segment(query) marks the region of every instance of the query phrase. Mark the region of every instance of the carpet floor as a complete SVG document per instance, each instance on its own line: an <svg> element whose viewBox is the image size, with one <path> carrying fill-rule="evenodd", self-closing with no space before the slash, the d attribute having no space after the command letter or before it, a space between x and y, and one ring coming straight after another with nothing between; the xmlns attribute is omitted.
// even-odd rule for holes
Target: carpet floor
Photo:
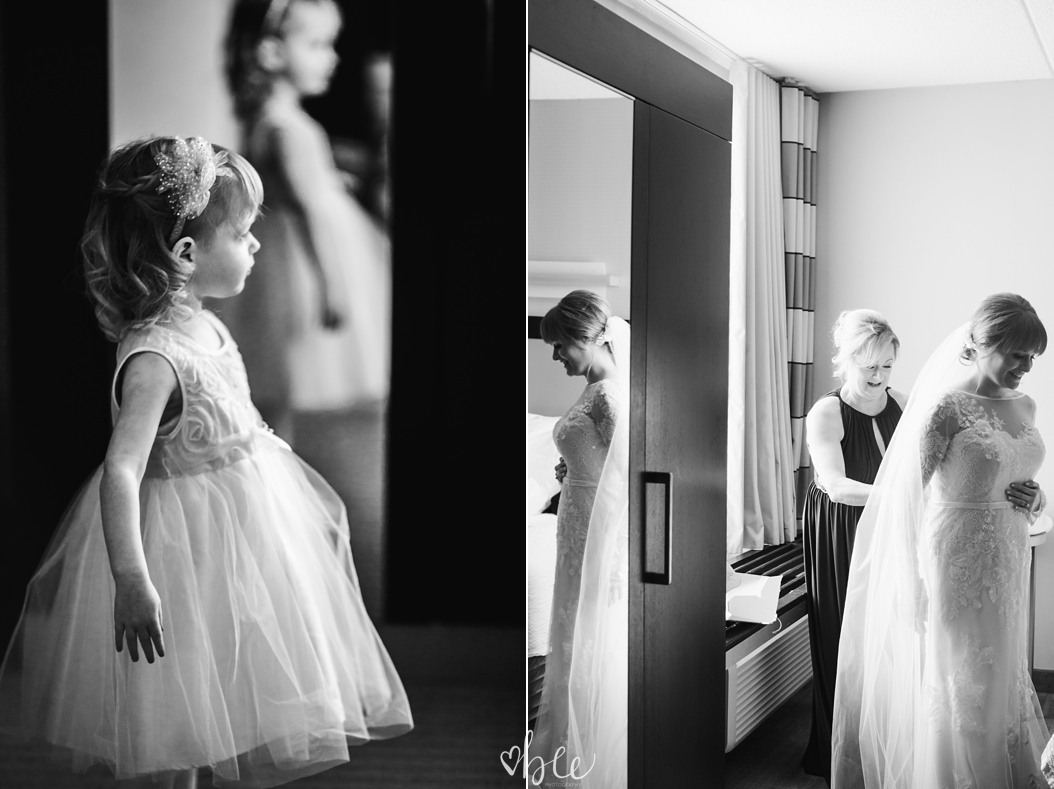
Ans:
<svg viewBox="0 0 1054 789"><path fill-rule="evenodd" d="M517 743L522 730L524 704L521 690L472 686L406 686L415 719L415 729L408 735L355 748L347 764L282 786L291 789L396 789L424 787L439 789L505 789L522 784L522 778L511 778L501 765L501 753ZM80 775L50 761L48 746L18 744L0 740L0 788L9 789L147 789L154 786L149 779L116 782L109 772L101 769ZM198 789L211 789L213 785L208 774L202 774Z"/></svg>
<svg viewBox="0 0 1054 789"><path fill-rule="evenodd" d="M801 758L807 745L811 724L812 685L810 681L725 757L725 789L826 789L826 783L822 778L806 775L800 767ZM1039 693L1048 728L1054 733L1054 693Z"/></svg>

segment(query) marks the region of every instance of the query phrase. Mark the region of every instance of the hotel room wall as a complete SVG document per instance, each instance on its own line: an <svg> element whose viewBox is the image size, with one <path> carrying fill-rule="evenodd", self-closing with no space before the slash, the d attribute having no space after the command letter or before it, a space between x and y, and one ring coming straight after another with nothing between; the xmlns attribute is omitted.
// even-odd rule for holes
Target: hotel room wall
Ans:
<svg viewBox="0 0 1054 789"><path fill-rule="evenodd" d="M608 275L619 277L619 286L607 288L606 295L616 315L630 319L630 240L632 148L632 102L624 98L594 99L531 100L530 104L529 207L528 255L530 260L606 262ZM583 381L567 377L563 367L551 359L551 349L539 340L528 340L528 412L549 415L563 415L581 393ZM543 315L556 301L528 297L528 314ZM591 283L568 283L567 291L580 287L596 289Z"/></svg>
<svg viewBox="0 0 1054 789"><path fill-rule="evenodd" d="M966 321L983 296L1002 291L1019 292L1032 302L1054 339L1054 126L1054 80L929 88L835 93L820 96L816 338L816 397L837 385L830 376L831 326L842 309L865 307L878 309L887 316L903 344L891 381L894 387L908 392L927 357L952 328ZM1036 551L1037 574L1036 669L1054 669L1054 618L1042 601L1054 599L1054 535ZM1054 347L1039 359L1022 387L1038 401L1037 425L1054 448ZM1054 500L1054 449L1037 479Z"/></svg>

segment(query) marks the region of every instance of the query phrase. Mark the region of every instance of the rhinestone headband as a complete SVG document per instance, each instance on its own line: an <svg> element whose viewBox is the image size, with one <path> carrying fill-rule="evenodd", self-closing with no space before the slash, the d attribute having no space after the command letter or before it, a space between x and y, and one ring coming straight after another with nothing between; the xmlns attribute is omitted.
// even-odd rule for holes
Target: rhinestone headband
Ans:
<svg viewBox="0 0 1054 789"><path fill-rule="evenodd" d="M231 169L225 166L227 159L226 152L215 152L210 144L200 137L185 138L175 137L170 153L159 152L154 158L159 170L158 194L167 194L168 202L176 218L176 222L169 239L170 243L175 241L188 219L199 217L208 205L211 189L217 178L232 175Z"/></svg>

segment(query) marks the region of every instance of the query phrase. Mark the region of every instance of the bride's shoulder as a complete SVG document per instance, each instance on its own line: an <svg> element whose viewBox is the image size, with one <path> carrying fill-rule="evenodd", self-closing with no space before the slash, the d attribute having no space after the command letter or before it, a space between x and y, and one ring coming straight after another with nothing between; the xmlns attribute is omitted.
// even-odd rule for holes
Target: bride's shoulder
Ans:
<svg viewBox="0 0 1054 789"><path fill-rule="evenodd" d="M954 387L944 391L936 398L934 408L961 408L964 404L976 402L976 399L968 392L960 388Z"/></svg>
<svg viewBox="0 0 1054 789"><path fill-rule="evenodd" d="M1026 418L1031 418L1035 415L1037 408L1035 400L1029 395L1023 392L1016 402L1025 413Z"/></svg>
<svg viewBox="0 0 1054 789"><path fill-rule="evenodd" d="M616 378L609 378L607 379L602 379L596 383L593 394L594 399L615 404L617 406L621 405L625 395L621 384Z"/></svg>
<svg viewBox="0 0 1054 789"><path fill-rule="evenodd" d="M983 407L970 393L954 387L944 391L927 407L930 423L948 420L958 422L960 427L972 417L976 418L983 411Z"/></svg>

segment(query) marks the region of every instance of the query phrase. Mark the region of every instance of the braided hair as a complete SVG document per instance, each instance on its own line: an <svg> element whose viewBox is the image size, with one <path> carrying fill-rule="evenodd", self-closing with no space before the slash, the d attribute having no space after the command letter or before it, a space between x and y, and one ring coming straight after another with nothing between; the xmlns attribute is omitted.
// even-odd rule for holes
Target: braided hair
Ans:
<svg viewBox="0 0 1054 789"><path fill-rule="evenodd" d="M160 153L169 153L176 141L169 136L134 141L115 150L101 166L81 242L86 282L102 332L115 343L129 330L188 317L192 312L187 303L186 285L193 273L193 265L173 254L168 238L178 221L166 196L158 192L162 177L154 158ZM256 214L264 196L257 173L241 156L227 150L227 165L234 177L219 178L213 183L208 204L200 216L187 221L181 234L207 245L218 227ZM223 147L212 145L214 151L224 151Z"/></svg>

